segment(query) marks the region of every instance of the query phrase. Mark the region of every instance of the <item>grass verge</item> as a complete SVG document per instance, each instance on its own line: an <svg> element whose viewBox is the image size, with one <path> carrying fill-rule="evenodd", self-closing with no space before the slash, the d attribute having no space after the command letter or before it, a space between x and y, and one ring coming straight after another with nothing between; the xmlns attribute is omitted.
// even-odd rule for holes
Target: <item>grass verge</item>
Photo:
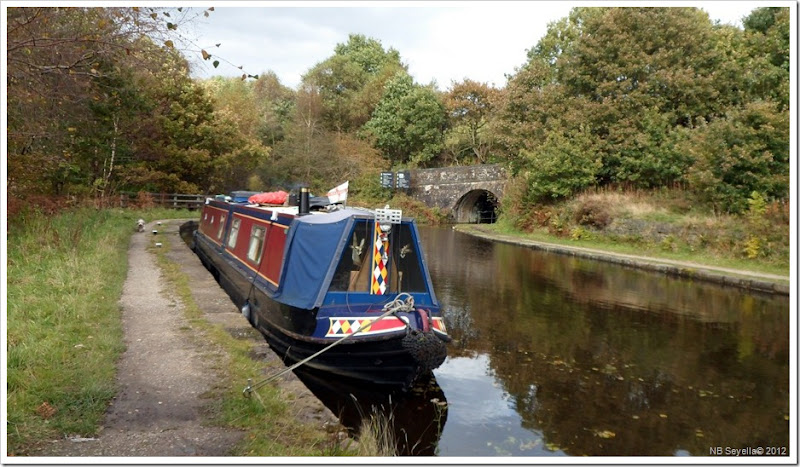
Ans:
<svg viewBox="0 0 800 467"><path fill-rule="evenodd" d="M124 350L119 302L127 272L127 249L137 218L195 217L187 211L153 210L133 210L81 208L49 216L33 211L9 220L7 274L7 454L24 456L43 441L69 435L91 436L96 434L104 413L115 392L115 363Z"/></svg>
<svg viewBox="0 0 800 467"><path fill-rule="evenodd" d="M702 265L779 275L785 276L785 282L789 281L789 274L784 266L771 263L763 263L747 259L725 257L708 251L692 251L687 248L665 249L656 244L626 243L611 239L600 237L578 238L579 239L554 235L543 231L521 232L503 223L488 225L482 225L481 229L498 234L507 235L538 242L574 247L590 248L608 252L628 255L643 256L656 259L664 259L696 263Z"/></svg>
<svg viewBox="0 0 800 467"><path fill-rule="evenodd" d="M711 266L780 275L789 279L790 261L790 220L788 203L776 202L769 203L754 195L748 212L738 215L715 213L692 203L690 194L678 189L664 190L591 190L569 199L550 204L527 207L505 199L500 221L489 228L496 233L516 236L535 241L603 250L611 252L696 263Z"/></svg>
<svg viewBox="0 0 800 467"><path fill-rule="evenodd" d="M162 247L152 250L157 253L158 262L167 280L184 305L187 328L187 332L205 348L215 348L222 351L212 353L216 359L215 366L219 370L220 383L206 395L210 402L209 414L211 422L218 426L243 430L247 432L242 443L234 448L233 455L244 456L321 456L346 455L333 434L320 431L318 426L302 423L297 420L291 400L278 388L269 385L259 388L249 399L243 396L242 390L248 379L258 381L264 377L265 362L251 358L253 347L252 341L245 339L236 339L220 325L208 322L192 296L188 277L181 271L181 267L167 258L171 246L168 237L159 237ZM276 365L268 369L269 373L283 369Z"/></svg>

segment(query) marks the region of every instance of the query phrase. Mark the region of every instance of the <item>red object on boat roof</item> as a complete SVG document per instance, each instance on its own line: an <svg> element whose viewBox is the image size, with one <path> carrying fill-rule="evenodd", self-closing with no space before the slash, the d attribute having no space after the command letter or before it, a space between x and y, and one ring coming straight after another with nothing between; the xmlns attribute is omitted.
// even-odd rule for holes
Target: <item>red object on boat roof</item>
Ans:
<svg viewBox="0 0 800 467"><path fill-rule="evenodd" d="M254 204L260 204L283 205L288 197L288 193L284 191L276 191L274 192L266 192L253 195L248 198L248 202Z"/></svg>

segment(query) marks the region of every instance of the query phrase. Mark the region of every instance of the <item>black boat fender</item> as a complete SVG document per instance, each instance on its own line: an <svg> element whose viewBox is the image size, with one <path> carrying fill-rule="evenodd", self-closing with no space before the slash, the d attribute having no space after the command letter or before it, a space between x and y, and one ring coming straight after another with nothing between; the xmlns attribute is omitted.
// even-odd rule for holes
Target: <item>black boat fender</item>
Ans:
<svg viewBox="0 0 800 467"><path fill-rule="evenodd" d="M422 331L406 327L407 332L402 341L402 346L412 357L416 362L420 364L420 373L428 372L440 366L446 359L447 351L445 342L430 329L427 313L422 310L417 310L421 317L423 322L423 329Z"/></svg>

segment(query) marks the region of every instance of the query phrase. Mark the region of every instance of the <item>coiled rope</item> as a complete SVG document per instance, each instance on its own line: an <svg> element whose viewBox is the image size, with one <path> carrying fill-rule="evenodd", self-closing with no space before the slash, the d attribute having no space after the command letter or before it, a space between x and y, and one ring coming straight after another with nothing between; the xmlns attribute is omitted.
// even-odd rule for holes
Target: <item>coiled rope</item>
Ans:
<svg viewBox="0 0 800 467"><path fill-rule="evenodd" d="M362 327L350 334L348 334L308 357L279 372L260 381L254 384L248 379L248 385L244 388L243 393L244 397L249 397L255 390L265 385L283 375L299 367L341 343L350 338L356 335L364 329L392 314L402 311L409 312L414 310L414 299L409 293L400 293L395 299L388 303L382 308L383 314L373 321L367 326ZM404 295L407 298L403 299ZM408 322L405 326L408 327Z"/></svg>

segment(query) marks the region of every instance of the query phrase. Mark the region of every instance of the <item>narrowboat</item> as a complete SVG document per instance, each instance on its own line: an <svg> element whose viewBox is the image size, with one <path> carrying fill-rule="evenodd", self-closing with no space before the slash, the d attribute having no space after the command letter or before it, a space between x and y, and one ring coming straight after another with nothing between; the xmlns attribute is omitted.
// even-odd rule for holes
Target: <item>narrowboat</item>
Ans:
<svg viewBox="0 0 800 467"><path fill-rule="evenodd" d="M273 350L289 365L311 358L305 366L338 377L376 385L409 388L418 379L443 363L449 338L427 269L415 222L397 210L386 209L370 210L333 204L309 210L307 190L303 190L296 206L272 205L232 202L224 198L207 200L194 236L195 251L255 329L261 332Z"/></svg>

